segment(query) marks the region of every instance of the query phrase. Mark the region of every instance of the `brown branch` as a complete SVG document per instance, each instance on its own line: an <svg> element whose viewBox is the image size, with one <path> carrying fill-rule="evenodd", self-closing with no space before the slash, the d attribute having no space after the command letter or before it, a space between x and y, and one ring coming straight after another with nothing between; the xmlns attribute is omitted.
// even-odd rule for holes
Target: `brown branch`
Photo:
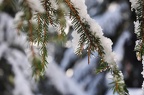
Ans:
<svg viewBox="0 0 144 95"><path fill-rule="evenodd" d="M33 58L35 55L33 47L33 38L32 29L32 25L30 20L28 21L29 29L29 36L31 44L30 45L31 50Z"/></svg>

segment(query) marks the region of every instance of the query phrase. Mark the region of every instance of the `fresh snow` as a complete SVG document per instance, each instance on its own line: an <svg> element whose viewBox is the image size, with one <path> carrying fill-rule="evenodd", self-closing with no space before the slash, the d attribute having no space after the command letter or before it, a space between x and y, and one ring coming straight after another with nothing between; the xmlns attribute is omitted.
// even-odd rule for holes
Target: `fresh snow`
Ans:
<svg viewBox="0 0 144 95"><path fill-rule="evenodd" d="M14 95L33 95L33 93L30 84L31 86L30 81L29 79L24 76L26 72L27 74L30 73L30 68L28 65L29 63L27 59L27 57L25 57L25 55L20 52L16 50L9 50L9 54L7 54L7 58L11 65L12 65L14 73L15 73L15 77L14 81L15 83L15 87L14 92L13 90ZM29 69L27 68L29 67ZM24 63L21 63L22 62Z"/></svg>
<svg viewBox="0 0 144 95"><path fill-rule="evenodd" d="M140 29L139 30L140 22L138 20L135 22L134 23L135 27L134 25L136 35Z"/></svg>
<svg viewBox="0 0 144 95"><path fill-rule="evenodd" d="M31 72L30 65L27 58L26 54L23 53L25 52L18 49L16 49L19 48L20 48L24 50L27 45L26 42L26 37L22 37L25 35L20 34L19 36L17 32L14 28L13 25L13 18L12 18L8 15L4 13L1 13L0 16L1 21L0 22L0 34L2 37L0 39L1 44L0 45L0 57L4 57L12 67L12 69L14 73L14 85L13 94L16 95L33 95L32 89L32 85L30 80L31 76ZM11 48L10 45L15 45L17 47L17 48ZM6 29L6 30L4 29L5 27ZM34 88L34 85L33 86Z"/></svg>
<svg viewBox="0 0 144 95"><path fill-rule="evenodd" d="M41 13L45 12L45 11L40 1L42 0L27 0L27 1L29 5L34 11L41 12Z"/></svg>
<svg viewBox="0 0 144 95"><path fill-rule="evenodd" d="M21 19L21 18L24 14L24 12L22 11L20 11L16 13L14 20L15 22L19 22Z"/></svg>
<svg viewBox="0 0 144 95"><path fill-rule="evenodd" d="M135 10L138 6L138 2L137 4L138 0L130 0L131 4L131 11L134 7Z"/></svg>
<svg viewBox="0 0 144 95"><path fill-rule="evenodd" d="M49 0L51 4L51 7L55 9L58 9L58 5L54 2L58 2L55 0Z"/></svg>
<svg viewBox="0 0 144 95"><path fill-rule="evenodd" d="M76 52L77 49L79 45L80 35L81 34L79 34L75 31L73 31L72 34L73 39L72 40L72 46L75 52Z"/></svg>

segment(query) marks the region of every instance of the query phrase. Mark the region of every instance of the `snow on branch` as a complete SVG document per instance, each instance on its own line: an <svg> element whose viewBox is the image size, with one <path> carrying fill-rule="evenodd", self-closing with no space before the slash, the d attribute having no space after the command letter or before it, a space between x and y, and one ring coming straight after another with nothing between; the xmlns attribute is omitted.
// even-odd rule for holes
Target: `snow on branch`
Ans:
<svg viewBox="0 0 144 95"><path fill-rule="evenodd" d="M40 1L42 0L26 0L28 3L31 9L33 9L33 10L41 13L45 12L45 11Z"/></svg>
<svg viewBox="0 0 144 95"><path fill-rule="evenodd" d="M135 9L136 9L138 5L137 1L138 3L138 0L130 0L131 4L131 11L133 7Z"/></svg>
<svg viewBox="0 0 144 95"><path fill-rule="evenodd" d="M78 19L81 25L84 30L80 36L80 41L79 45L81 45L80 48L80 50L82 46L83 48L83 41L81 44L81 40L84 40L84 37L87 41L88 39L88 41L89 42L85 41L86 45L88 44L87 49L88 55L89 57L89 51L91 54L91 46L93 46L93 43L92 41L98 41L95 43L94 44L98 45L96 47L96 49L99 53L99 54L103 59L105 62L109 63L109 66L112 72L114 84L114 89L115 90L120 94L128 94L128 92L126 88L123 80L123 76L121 72L119 71L117 67L115 58L114 53L113 51L112 53L112 47L111 47L113 43L112 42L109 38L103 36L103 33L101 27L91 18L90 17L87 12L87 8L85 4L84 0L71 0L72 4L71 4L69 0L65 0L73 13L74 13L74 16L76 16L73 21L73 22L77 19ZM88 29L83 28L84 24L82 23L87 23L89 27L88 28ZM78 30L78 33L80 33L80 29L82 28L78 29L77 28L74 30ZM91 40L91 38L95 39L97 40ZM75 27L77 23L76 21L76 23L76 24L74 23ZM116 86L118 86L120 87L115 87ZM90 47L89 45L90 43ZM100 54L101 53L103 54ZM89 60L88 61L89 63Z"/></svg>
<svg viewBox="0 0 144 95"><path fill-rule="evenodd" d="M104 50L105 53L104 60L109 63L115 63L114 57L114 53L112 51L112 47L111 47L113 43L112 42L109 38L103 36L103 33L101 27L96 23L94 19L90 18L89 14L88 16L86 9L87 11L87 8L85 4L84 6L84 1L82 0L71 0L75 7L78 8L78 11L82 21L84 22L87 21L90 26L90 30L94 35L95 33L97 37L100 38L101 44L103 46ZM82 6L79 6L80 5Z"/></svg>
<svg viewBox="0 0 144 95"><path fill-rule="evenodd" d="M137 35L137 39L135 47L136 54L137 56L137 58L140 62L142 59L143 69L143 70L141 74L143 75L143 79L144 77L144 15L143 17L144 13L144 1L142 0L130 0L131 4L131 8L134 8L135 9L136 17L136 22L134 22L135 28L135 34ZM144 82L143 80L142 89L144 89Z"/></svg>

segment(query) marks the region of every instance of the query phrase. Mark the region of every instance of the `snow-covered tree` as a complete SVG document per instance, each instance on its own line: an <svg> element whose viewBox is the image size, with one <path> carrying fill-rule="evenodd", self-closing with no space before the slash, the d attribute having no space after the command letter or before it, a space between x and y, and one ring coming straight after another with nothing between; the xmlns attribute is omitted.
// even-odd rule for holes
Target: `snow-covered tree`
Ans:
<svg viewBox="0 0 144 95"><path fill-rule="evenodd" d="M57 42L62 43L67 41L68 31L67 32L68 25L71 25L75 31L73 31L73 39L72 41L74 49L74 52L78 55L82 56L82 54L87 53L88 56L87 61L88 65L91 62L90 57L96 53L94 52L98 52L98 57L100 57L100 65L97 71L98 73L103 72L107 70L111 73L112 77L112 83L111 81L113 91L118 93L120 95L130 95L127 89L123 79L123 75L119 69L118 70L116 54L112 51L112 47L113 43L109 38L105 37L100 26L95 20L90 17L87 11L87 8L85 4L85 0L1 0L1 5L0 7L2 12L6 12L8 13L12 11L7 11L7 6L11 7L14 11L13 14L10 13L14 18L7 16L9 15L1 12L3 21L1 27L1 35L0 41L5 43L0 46L3 52L0 52L1 61L6 60L10 63L14 62L14 58L12 56L16 57L16 59L23 59L17 55L21 55L24 57L23 60L26 63L32 63L31 68L32 66L32 75L36 78L43 76L47 67L48 56L47 45L49 43L57 41ZM136 49L138 57L143 59L143 39L144 41L143 32L143 15L142 17L143 11L143 0L137 0L137 3L131 0L133 9L134 8L137 15L137 20L135 23L135 30L138 36L138 40L136 42ZM31 55L30 53L29 56L30 61L28 62L28 59L26 59L26 55L22 55L23 51L25 54L25 49L27 49L27 51L31 51ZM23 71L19 72L19 67L25 64L20 64L20 66L14 66L15 73L23 73ZM32 95L29 87L25 86L28 93L25 95ZM25 33L28 37L22 41L18 40L25 36ZM29 44L24 48L24 41L25 43L27 38ZM16 52L12 49L14 44L14 48L18 49L20 51ZM17 95L21 94L23 92L13 92ZM7 23L6 18L9 18L10 23ZM51 68L56 69L56 67L51 66ZM84 94L80 91L76 93ZM25 80L25 84L29 83ZM39 50L41 51L37 51L37 47ZM17 83L17 87L19 86Z"/></svg>

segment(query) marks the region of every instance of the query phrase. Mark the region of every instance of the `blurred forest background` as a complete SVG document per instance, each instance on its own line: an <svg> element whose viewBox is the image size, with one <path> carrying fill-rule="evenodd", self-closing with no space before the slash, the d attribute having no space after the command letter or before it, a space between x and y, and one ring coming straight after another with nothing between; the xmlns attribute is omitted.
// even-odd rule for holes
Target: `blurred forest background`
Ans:
<svg viewBox="0 0 144 95"><path fill-rule="evenodd" d="M5 3L3 10L0 14L0 95L113 95L108 93L110 88L111 76L107 71L102 73L96 74L96 70L99 64L100 60L97 53L94 54L94 57L91 57L89 65L88 62L88 58L86 53L81 57L75 55L73 48L71 48L71 43L73 32L72 26L69 24L67 25L68 37L67 36L68 42L64 45L60 45L62 44L56 42L54 43L48 43L47 47L48 51L48 61L49 65L47 67L45 75L39 81L35 81L32 77L30 63L29 63L27 55L30 51L26 49L25 42L26 41L25 37L17 35L16 31L11 28L13 18L15 17L16 10L10 6L10 4ZM136 55L134 50L135 44L136 36L134 32L134 26L133 22L136 19L134 9L132 13L129 0L86 0L87 10L91 18L95 19L102 28L105 36L109 38L113 41L113 50L117 54L118 62L119 69L123 71L125 82L128 88L141 88L142 82L142 76L141 74L142 70L142 66L141 62L137 60ZM132 95L143 95L138 93Z"/></svg>

